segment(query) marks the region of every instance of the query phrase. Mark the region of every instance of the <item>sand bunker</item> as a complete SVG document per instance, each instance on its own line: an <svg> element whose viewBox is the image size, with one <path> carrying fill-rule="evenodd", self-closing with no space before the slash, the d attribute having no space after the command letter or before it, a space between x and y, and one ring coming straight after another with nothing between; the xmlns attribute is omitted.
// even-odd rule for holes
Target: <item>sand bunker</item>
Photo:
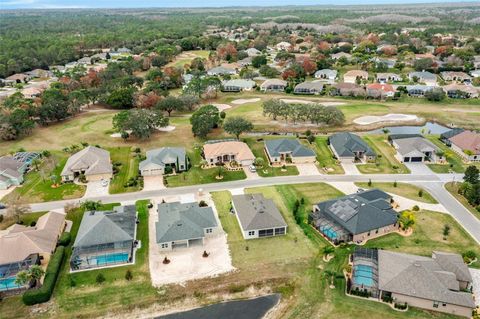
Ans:
<svg viewBox="0 0 480 319"><path fill-rule="evenodd" d="M383 122L405 122L420 121L420 120L416 115L404 114L386 114L388 115L378 116L363 116L358 118L352 121L356 124L363 125L368 125Z"/></svg>
<svg viewBox="0 0 480 319"><path fill-rule="evenodd" d="M175 126L167 125L169 126L158 128L157 129L158 131L167 132L171 132L171 131L175 130L176 127Z"/></svg>
<svg viewBox="0 0 480 319"><path fill-rule="evenodd" d="M346 104L343 102L327 102L311 100L293 99L282 99L280 100L286 103L290 103L307 104L317 103L322 105L325 106L338 106Z"/></svg>
<svg viewBox="0 0 480 319"><path fill-rule="evenodd" d="M121 138L121 133L114 133L110 135L111 137L116 138ZM131 130L127 130L127 133L130 134L131 134L132 131Z"/></svg>
<svg viewBox="0 0 480 319"><path fill-rule="evenodd" d="M221 111L231 108L233 106L226 104L213 104L212 102L211 106L212 105L216 107L217 107L218 110Z"/></svg>
<svg viewBox="0 0 480 319"><path fill-rule="evenodd" d="M280 99L282 102L289 103L307 104L315 103L312 101L296 99Z"/></svg>
<svg viewBox="0 0 480 319"><path fill-rule="evenodd" d="M244 104L257 102L261 100L260 98L253 98L249 99L240 99L234 100L230 103L237 105L241 105Z"/></svg>

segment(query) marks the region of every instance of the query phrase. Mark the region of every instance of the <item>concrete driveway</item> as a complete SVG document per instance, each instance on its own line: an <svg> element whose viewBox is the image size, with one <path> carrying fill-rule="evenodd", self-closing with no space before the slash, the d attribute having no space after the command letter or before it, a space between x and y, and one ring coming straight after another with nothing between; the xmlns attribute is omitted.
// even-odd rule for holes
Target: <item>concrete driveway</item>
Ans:
<svg viewBox="0 0 480 319"><path fill-rule="evenodd" d="M296 164L300 176L316 175L320 175L320 173L317 167L314 163L307 163L303 164Z"/></svg>
<svg viewBox="0 0 480 319"><path fill-rule="evenodd" d="M164 185L163 179L163 175L158 175L160 176L144 176L144 186L142 191L147 191L164 189L166 188Z"/></svg>
<svg viewBox="0 0 480 319"><path fill-rule="evenodd" d="M422 163L404 163L406 167L410 170L412 174L434 174L428 167L426 164Z"/></svg>
<svg viewBox="0 0 480 319"><path fill-rule="evenodd" d="M474 293L476 297L475 302L476 305L480 307L480 269L476 269L470 268L470 272L472 276L473 280L473 293Z"/></svg>
<svg viewBox="0 0 480 319"><path fill-rule="evenodd" d="M251 172L248 166L243 166L243 169L247 177L247 179L259 179L260 177L257 172Z"/></svg>
<svg viewBox="0 0 480 319"><path fill-rule="evenodd" d="M345 175L361 175L361 174L358 170L356 164L352 162L341 162L341 164L345 172Z"/></svg>
<svg viewBox="0 0 480 319"><path fill-rule="evenodd" d="M85 185L87 186L86 191L84 197L87 198L99 196L108 196L109 194L109 180L106 186L102 186L102 181L91 181L93 182L89 182Z"/></svg>
<svg viewBox="0 0 480 319"><path fill-rule="evenodd" d="M0 202L1 200L1 199L13 191L16 187L17 186L12 186L7 189L5 190L0 190Z"/></svg>

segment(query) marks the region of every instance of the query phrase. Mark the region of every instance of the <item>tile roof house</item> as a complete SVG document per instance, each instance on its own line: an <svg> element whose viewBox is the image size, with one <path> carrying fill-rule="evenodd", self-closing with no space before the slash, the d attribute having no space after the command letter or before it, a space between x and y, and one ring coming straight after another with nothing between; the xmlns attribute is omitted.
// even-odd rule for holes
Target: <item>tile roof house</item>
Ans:
<svg viewBox="0 0 480 319"><path fill-rule="evenodd" d="M411 72L407 75L410 81L414 81L416 78L418 82L426 84L428 86L437 86L437 76L434 74L427 71L423 71L419 72Z"/></svg>
<svg viewBox="0 0 480 319"><path fill-rule="evenodd" d="M26 269L35 264L47 265L51 256L54 252L59 238L66 226L64 213L56 212L52 211L40 216L35 226L31 227L15 224L0 233L0 279L12 277L19 271ZM20 286L16 286L12 288L20 288ZM3 289L0 284L0 291Z"/></svg>
<svg viewBox="0 0 480 319"><path fill-rule="evenodd" d="M142 176L161 175L165 174L165 168L170 168L176 172L186 171L188 168L188 158L186 154L185 148L181 147L164 147L156 149L150 150L146 152L146 159L139 164L139 169Z"/></svg>
<svg viewBox="0 0 480 319"><path fill-rule="evenodd" d="M110 153L106 150L93 146L89 146L72 155L67 161L61 173L62 181L72 181L77 177L83 174L86 177L87 181L96 181L104 179L111 179L113 175L112 165L110 159Z"/></svg>
<svg viewBox="0 0 480 319"><path fill-rule="evenodd" d="M258 49L251 47L253 48L249 48L245 50L248 56L250 57L254 57L263 54Z"/></svg>
<svg viewBox="0 0 480 319"><path fill-rule="evenodd" d="M162 203L157 206L158 220L155 224L156 234L156 242L161 250L173 250L174 248L189 247L193 245L204 244L204 239L214 235L218 230L218 224L214 213L211 207L201 207L196 203L186 203L175 202L171 203Z"/></svg>
<svg viewBox="0 0 480 319"><path fill-rule="evenodd" d="M237 74L237 70L233 68L229 68L221 66L220 66L209 69L207 72L207 74L211 76L220 75L233 75Z"/></svg>
<svg viewBox="0 0 480 319"><path fill-rule="evenodd" d="M449 139L465 131L463 128L455 128L448 130L448 131L441 134L440 136L440 140L448 146L451 146L451 143Z"/></svg>
<svg viewBox="0 0 480 319"><path fill-rule="evenodd" d="M357 161L365 162L374 161L376 157L376 153L372 149L366 142L357 135L352 133L346 132L342 132L340 133L336 133L330 136L328 139L329 146L336 158L342 161L351 162L359 162Z"/></svg>
<svg viewBox="0 0 480 319"><path fill-rule="evenodd" d="M16 73L18 74L14 74L6 78L5 79L5 80L10 81L12 81L16 83L25 83L27 82L32 78L26 74L20 73Z"/></svg>
<svg viewBox="0 0 480 319"><path fill-rule="evenodd" d="M373 189L345 196L335 199L321 202L313 206L313 210L309 217L309 222L323 235L329 240L336 244L343 242L353 242L358 243L390 233L398 229L398 214L392 207L390 203L391 196L384 192L378 189Z"/></svg>
<svg viewBox="0 0 480 319"><path fill-rule="evenodd" d="M267 92L284 92L284 91L287 86L287 82L279 79L268 79L263 82L260 86L261 91Z"/></svg>
<svg viewBox="0 0 480 319"><path fill-rule="evenodd" d="M137 219L136 205L115 206L112 211L88 211L84 213L74 244L70 265L72 270L82 270L108 266L120 265L133 262L134 258L135 239Z"/></svg>
<svg viewBox="0 0 480 319"><path fill-rule="evenodd" d="M352 289L367 290L376 298L391 297L394 303L403 304L432 311L437 311L470 318L475 307L473 295L467 291L471 288L473 280L468 268L460 255L452 253L436 251L432 252L432 258L384 250L357 248L353 254L353 272L351 281ZM366 272L371 270L375 270L371 273Z"/></svg>
<svg viewBox="0 0 480 319"><path fill-rule="evenodd" d="M12 157L8 156L0 157L0 190L8 189L11 186L18 186L22 184L24 180L23 175L26 170L28 165L17 160Z"/></svg>
<svg viewBox="0 0 480 319"><path fill-rule="evenodd" d="M422 136L396 135L398 136L390 136L389 140L394 147L397 151L396 157L399 161L403 163L414 162L422 162L429 161L435 163L439 159L437 153L440 149L435 145L431 142Z"/></svg>
<svg viewBox="0 0 480 319"><path fill-rule="evenodd" d="M366 86L367 96L375 98L393 98L395 94L396 90L395 89L392 85L388 84L376 83L372 83L374 84L369 84Z"/></svg>
<svg viewBox="0 0 480 319"><path fill-rule="evenodd" d="M294 89L294 93L297 94L314 95L320 95L323 89L323 84L320 82L304 82L296 85Z"/></svg>
<svg viewBox="0 0 480 319"><path fill-rule="evenodd" d="M276 44L276 49L280 51L287 51L292 49L292 45L288 42L282 41L284 42L278 42L280 43Z"/></svg>
<svg viewBox="0 0 480 319"><path fill-rule="evenodd" d="M287 231L287 225L282 215L271 199L264 198L263 194L243 194L232 196L232 209L236 216L242 230L242 234L245 239L268 237L281 235L285 235Z"/></svg>
<svg viewBox="0 0 480 319"><path fill-rule="evenodd" d="M465 82L470 82L472 78L467 74L465 72L447 71L443 71L445 72L441 72L441 77L446 81L453 81L462 83Z"/></svg>
<svg viewBox="0 0 480 319"><path fill-rule="evenodd" d="M350 70L344 74L344 82L347 83L357 83L357 81L358 79L363 80L368 80L368 73L367 71L359 70Z"/></svg>
<svg viewBox="0 0 480 319"><path fill-rule="evenodd" d="M227 140L225 141L214 141L204 144L203 149L203 154L205 159L209 165L214 165L232 162L235 161L243 166L248 166L252 164L255 159L255 156L249 148L247 144L239 141L233 141Z"/></svg>
<svg viewBox="0 0 480 319"><path fill-rule="evenodd" d="M382 83L394 82L398 82L402 81L402 77L400 75L393 73L377 73L376 78L377 82Z"/></svg>
<svg viewBox="0 0 480 319"><path fill-rule="evenodd" d="M246 79L234 79L230 80L224 81L222 83L222 88L221 88L223 92L233 92L250 91L256 87L256 82L252 80Z"/></svg>
<svg viewBox="0 0 480 319"><path fill-rule="evenodd" d="M458 154L468 161L475 162L480 162L480 134L472 131L464 131L460 133L453 136L448 139L451 145L452 150L453 150Z"/></svg>
<svg viewBox="0 0 480 319"><path fill-rule="evenodd" d="M478 98L479 96L479 90L473 86L467 85L455 84L452 84L445 86L442 88L443 90L449 98Z"/></svg>
<svg viewBox="0 0 480 319"><path fill-rule="evenodd" d="M264 141L264 148L268 158L271 164L276 164L285 163L285 162L298 164L301 163L314 163L316 160L316 156L315 152L303 145L296 139L269 139Z"/></svg>
<svg viewBox="0 0 480 319"><path fill-rule="evenodd" d="M314 77L318 79L321 79L333 81L337 78L338 72L337 70L327 69L323 69L315 72Z"/></svg>
<svg viewBox="0 0 480 319"><path fill-rule="evenodd" d="M351 96L355 97L362 96L366 96L366 91L364 87L356 84L354 83L338 83L331 86L330 94L333 96Z"/></svg>

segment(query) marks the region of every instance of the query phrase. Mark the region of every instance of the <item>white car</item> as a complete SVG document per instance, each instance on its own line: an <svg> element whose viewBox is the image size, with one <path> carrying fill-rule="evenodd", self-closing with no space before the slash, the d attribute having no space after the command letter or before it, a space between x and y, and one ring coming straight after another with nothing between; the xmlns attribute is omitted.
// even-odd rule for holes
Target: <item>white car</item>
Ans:
<svg viewBox="0 0 480 319"><path fill-rule="evenodd" d="M251 172L255 173L256 171L256 167L254 165L250 165L249 168Z"/></svg>
<svg viewBox="0 0 480 319"><path fill-rule="evenodd" d="M102 186L104 187L108 186L109 183L108 180L102 180L101 183Z"/></svg>

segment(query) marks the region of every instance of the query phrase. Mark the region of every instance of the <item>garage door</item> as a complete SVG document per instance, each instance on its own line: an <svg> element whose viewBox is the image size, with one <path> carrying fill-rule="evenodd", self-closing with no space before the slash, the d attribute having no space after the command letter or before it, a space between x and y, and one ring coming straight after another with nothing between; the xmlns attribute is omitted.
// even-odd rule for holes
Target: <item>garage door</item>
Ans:
<svg viewBox="0 0 480 319"><path fill-rule="evenodd" d="M422 162L423 158L421 157L412 157L411 160L411 162Z"/></svg>
<svg viewBox="0 0 480 319"><path fill-rule="evenodd" d="M410 162L410 157L404 157L404 160L402 161L406 162Z"/></svg>

